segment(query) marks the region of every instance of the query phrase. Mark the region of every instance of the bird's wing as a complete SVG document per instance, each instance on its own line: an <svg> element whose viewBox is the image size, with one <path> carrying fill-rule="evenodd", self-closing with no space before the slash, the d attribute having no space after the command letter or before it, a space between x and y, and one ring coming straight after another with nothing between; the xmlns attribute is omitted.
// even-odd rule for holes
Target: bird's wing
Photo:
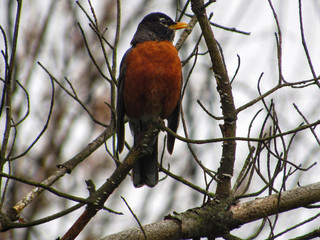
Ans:
<svg viewBox="0 0 320 240"><path fill-rule="evenodd" d="M181 91L180 93L180 98L178 103L175 109L172 114L168 117L168 126L172 131L176 133L179 123L181 107ZM175 140L175 137L170 134L167 134L167 150L171 155L174 147ZM181 88L182 90L183 83L183 79L181 76Z"/></svg>
<svg viewBox="0 0 320 240"><path fill-rule="evenodd" d="M117 117L116 127L117 131L117 138L118 142L117 144L117 148L119 152L123 152L122 151L124 147L125 136L124 127L124 118L125 114L124 105L124 84L126 71L127 67L127 63L126 60L132 49L131 47L124 55L121 62L120 67L120 72L118 80L118 86L117 103L117 107L116 111Z"/></svg>

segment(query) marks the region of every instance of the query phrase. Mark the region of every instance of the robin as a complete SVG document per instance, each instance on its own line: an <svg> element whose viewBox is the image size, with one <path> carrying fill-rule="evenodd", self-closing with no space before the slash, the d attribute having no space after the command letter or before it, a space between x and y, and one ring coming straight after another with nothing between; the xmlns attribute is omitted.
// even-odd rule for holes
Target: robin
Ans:
<svg viewBox="0 0 320 240"><path fill-rule="evenodd" d="M134 138L134 146L136 146L139 137L156 118L167 119L169 128L176 133L179 121L181 102L182 72L182 66L176 49L172 43L175 34L175 30L188 27L186 23L175 22L168 16L159 12L146 15L139 24L136 32L131 42L132 47L125 53L121 62L118 84L117 111L117 125L118 151L121 153L124 147L124 115L128 117L130 128ZM158 163L157 159L158 151L158 133L151 142L151 150L138 159L134 165L132 173L133 183L136 188L145 185L152 187L158 183ZM168 134L167 141L167 150L171 155L174 147L175 138Z"/></svg>

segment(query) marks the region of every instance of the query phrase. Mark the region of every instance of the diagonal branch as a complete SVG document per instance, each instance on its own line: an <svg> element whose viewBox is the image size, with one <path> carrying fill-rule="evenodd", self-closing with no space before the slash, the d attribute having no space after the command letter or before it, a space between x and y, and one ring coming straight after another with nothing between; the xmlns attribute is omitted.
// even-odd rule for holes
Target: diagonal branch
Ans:
<svg viewBox="0 0 320 240"><path fill-rule="evenodd" d="M44 180L41 184L48 186L52 185L67 173L69 173L80 163L90 155L98 148L109 138L114 134L114 127L109 127L94 140L90 143L80 152L75 156L60 166L51 176ZM7 217L12 221L16 220L18 216L21 212L24 209L32 202L46 189L37 187L31 191L27 194L26 194L24 198L16 204L6 212Z"/></svg>
<svg viewBox="0 0 320 240"><path fill-rule="evenodd" d="M135 162L143 153L144 155L145 149L149 147L155 132L160 131L151 124L151 125L143 136L143 138L139 139L139 143L133 148L131 150L122 163L116 168L112 174L102 186L96 191L92 193L88 200L94 204L88 205L86 209L73 225L70 228L60 240L70 240L75 239L78 235L96 214L100 210L103 208L104 204L114 191L121 183L126 177L131 169L132 169Z"/></svg>

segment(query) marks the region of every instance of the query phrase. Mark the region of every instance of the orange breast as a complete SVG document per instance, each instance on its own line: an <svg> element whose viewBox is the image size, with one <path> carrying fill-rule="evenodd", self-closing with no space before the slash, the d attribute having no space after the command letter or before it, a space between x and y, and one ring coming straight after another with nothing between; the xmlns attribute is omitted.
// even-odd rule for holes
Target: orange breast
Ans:
<svg viewBox="0 0 320 240"><path fill-rule="evenodd" d="M182 70L180 60L176 49L171 42L165 41L160 42L150 41L138 44L137 44L135 48L131 51L126 61L127 65L126 73L124 81L124 105L126 114L131 118L136 119L147 119L153 116L159 116L164 119L165 119L173 112L179 101L181 88L181 72Z"/></svg>

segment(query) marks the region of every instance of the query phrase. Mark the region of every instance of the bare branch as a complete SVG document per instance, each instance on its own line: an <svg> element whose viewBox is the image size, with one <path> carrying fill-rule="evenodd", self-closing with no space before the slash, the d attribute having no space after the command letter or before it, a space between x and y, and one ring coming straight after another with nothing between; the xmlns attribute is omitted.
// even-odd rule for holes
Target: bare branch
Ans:
<svg viewBox="0 0 320 240"><path fill-rule="evenodd" d="M205 9L203 0L192 0L192 9L198 20L208 49L211 60L213 71L214 72L217 84L217 90L220 96L221 102L221 106L224 118L224 124L222 127L222 133L224 137L236 137L236 110L234 105L230 82L226 68L217 43L214 37ZM231 178L233 174L233 170L235 158L235 150L236 146L235 141L223 142L223 150L217 177L219 179L216 191L217 197L225 198L230 195L231 187Z"/></svg>
<svg viewBox="0 0 320 240"><path fill-rule="evenodd" d="M304 34L303 22L302 15L302 4L301 0L298 0L299 6L299 19L300 27L301 39L304 50L306 55L311 72L314 78L317 78L317 76L314 69L307 45ZM320 87L320 84L317 80L316 84Z"/></svg>
<svg viewBox="0 0 320 240"><path fill-rule="evenodd" d="M148 240L174 239L188 238L193 238L201 236L212 237L218 237L224 235L224 231L227 229L231 230L240 226L243 224L255 221L279 213L295 209L299 207L303 207L316 202L320 201L320 183L315 183L309 185L284 192L261 198L256 199L252 201L239 204L226 209L226 205L220 206L216 203L208 204L201 208L191 209L183 213L176 213L172 216L168 216L166 219L159 222L143 226ZM100 240L127 239L138 239L141 234L141 228L135 228L101 238ZM223 216L223 221L219 223L222 214Z"/></svg>

